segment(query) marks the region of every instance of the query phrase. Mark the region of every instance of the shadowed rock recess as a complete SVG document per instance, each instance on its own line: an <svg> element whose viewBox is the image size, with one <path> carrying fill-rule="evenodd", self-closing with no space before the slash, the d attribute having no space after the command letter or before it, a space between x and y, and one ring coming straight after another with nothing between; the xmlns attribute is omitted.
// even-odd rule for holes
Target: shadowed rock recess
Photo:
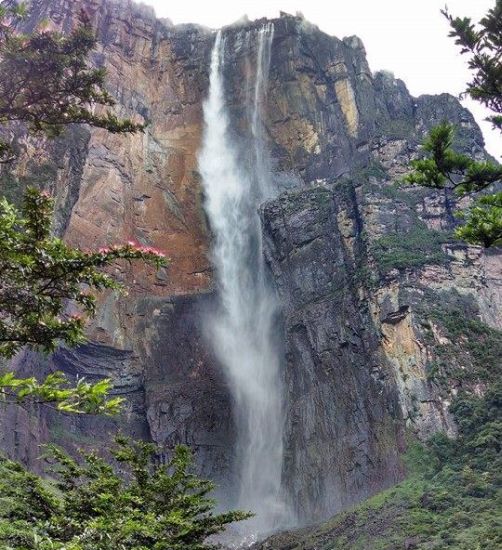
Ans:
<svg viewBox="0 0 502 550"><path fill-rule="evenodd" d="M285 413L282 488L299 524L321 520L401 480L405 473L401 458L407 431L423 438L439 430L456 431L447 409L452 393L462 386L481 384L472 354L462 354L462 341L457 341L447 374L441 357L451 341L440 319L460 313L501 329L501 256L456 242L451 235L455 222L447 194L393 186L415 155L426 130L446 118L458 126L456 147L484 159L483 137L471 114L451 95L411 97L404 83L388 73L371 73L361 41L354 36L338 40L298 17L283 15L275 21L263 121L266 146L270 154L274 197L260 206L264 254L282 309L276 333L282 349ZM203 132L203 103L208 93L210 60L215 34L204 28L155 19L153 11L125 0L32 0L28 28L45 19L66 31L76 22L81 7L87 11L100 39L93 61L107 68L109 89L118 102L118 113L149 124L144 134L121 136L75 127L53 142L27 136L21 128L14 128L20 155L13 169L0 168L1 191L16 199L23 187L35 181L54 193L57 203L56 230L74 245L91 248L132 240L163 250L172 259L169 267L158 274L134 264L117 274L129 287L128 295L105 294L89 330L89 343L76 350L61 350L48 359L29 354L16 358L20 371L39 362L41 371L60 369L73 375L112 376L128 403L120 418L62 416L42 407L30 410L14 408L0 415L0 448L37 471L40 467L38 445L51 440L70 448L97 445L118 428L134 436L149 438L169 450L175 443L187 443L194 450L200 472L216 481L221 502L233 505L237 484L233 470L236 434L229 388L204 331L204 317L216 303L210 252L211 233L204 213L201 181L197 163ZM268 22L261 20L225 28L225 95L235 142L247 143L244 85L256 56L255 32Z"/></svg>

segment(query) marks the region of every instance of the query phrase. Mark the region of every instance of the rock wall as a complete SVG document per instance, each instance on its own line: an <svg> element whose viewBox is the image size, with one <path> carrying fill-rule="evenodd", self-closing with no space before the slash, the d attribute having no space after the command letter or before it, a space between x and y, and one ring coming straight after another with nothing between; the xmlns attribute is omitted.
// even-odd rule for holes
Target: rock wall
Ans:
<svg viewBox="0 0 502 550"><path fill-rule="evenodd" d="M301 18L285 15L275 20L265 124L278 196L261 207L266 258L283 306L284 373L287 390L284 483L301 523L323 518L399 480L405 474L400 459L407 429L422 437L440 429L455 430L447 411L449 395L463 384L479 384L475 361L461 357L457 366L473 371L469 378L449 374L449 387L445 387L441 350L450 343L441 315L467 314L490 326L501 326L501 256L463 245L450 237L455 223L450 198L445 194L393 186L417 152L419 140L427 129L446 117L458 125L457 147L483 158L483 138L470 113L450 95L411 97L403 82L386 73L371 74L361 41L355 36L341 40L324 34ZM129 295L105 295L89 331L90 343L78 350L62 350L41 364L41 371L61 368L72 374L112 375L129 401L125 413L117 419L63 417L45 409L26 411L15 408L1 415L0 444L8 453L37 469L38 444L51 439L71 447L90 445L118 427L134 435L152 439L167 449L177 442L188 442L195 450L201 472L218 481L221 495L231 501L234 430L229 393L205 338L203 318L213 299L208 251L210 236L204 216L196 160L202 132L202 103L207 93L209 58L214 36L206 29L156 20L151 10L124 0L33 0L28 28L46 17L64 31L72 27L82 6L89 14L98 32L99 46L93 61L107 67L110 90L118 100L120 114L150 123L144 135L114 136L100 130L72 129L57 142L45 143L14 128L21 154L13 173L1 168L1 185L16 198L20 188L35 179L33 153L45 168L43 182L57 198L56 228L70 243L85 247L99 247L132 239L165 251L172 260L168 270L155 274L136 266L117 273L130 288ZM246 143L246 130L241 109L247 73L252 69L253 36L264 20L226 28L226 85L236 142ZM27 353L17 359L21 371L41 360Z"/></svg>

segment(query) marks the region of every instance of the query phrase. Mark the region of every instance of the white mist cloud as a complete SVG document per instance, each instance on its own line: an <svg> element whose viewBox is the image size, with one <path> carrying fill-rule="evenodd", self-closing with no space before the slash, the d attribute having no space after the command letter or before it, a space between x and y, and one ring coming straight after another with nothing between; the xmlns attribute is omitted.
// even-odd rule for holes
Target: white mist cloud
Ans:
<svg viewBox="0 0 502 550"><path fill-rule="evenodd" d="M448 36L449 26L439 10L447 3L452 14L472 17L476 22L495 4L495 0L423 0L416 2L409 0L216 0L209 1L190 0L142 0L154 7L159 17L167 17L175 23L197 23L214 28L229 24L247 14L250 19L278 16L280 10L294 14L298 11L325 32L340 37L356 34L364 41L372 71L383 69L392 71L397 77L405 81L412 95L433 94L448 92L457 96L463 91L470 76L465 57L459 54L459 49ZM491 125L482 120L490 113L475 102L464 99L463 104L471 110L482 128L488 151L499 159L502 152L502 138L499 133L492 130Z"/></svg>

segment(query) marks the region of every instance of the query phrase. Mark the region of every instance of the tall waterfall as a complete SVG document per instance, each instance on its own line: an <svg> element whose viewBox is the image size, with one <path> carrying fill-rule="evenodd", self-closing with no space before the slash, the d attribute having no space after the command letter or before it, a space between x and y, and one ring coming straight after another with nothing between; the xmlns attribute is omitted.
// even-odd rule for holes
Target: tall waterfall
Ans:
<svg viewBox="0 0 502 550"><path fill-rule="evenodd" d="M223 367L234 398L238 440L236 474L240 481L238 507L253 511L257 516L250 522L255 533L264 533L273 528L284 514L281 495L283 411L279 353L273 337L277 311L277 300L268 283L262 254L261 231L258 206L271 195L269 162L263 138L261 111L267 88L273 29L273 25L267 25L251 36L258 40L256 58L252 60L254 75L248 81L247 104L243 112L248 121L252 147L247 147L247 162L243 161L231 136L230 120L225 101L224 77L225 57L225 38L218 31L211 56L209 95L204 105L205 134L199 162L206 198L205 207L214 236L213 257L219 292L219 307L207 322L212 344Z"/></svg>

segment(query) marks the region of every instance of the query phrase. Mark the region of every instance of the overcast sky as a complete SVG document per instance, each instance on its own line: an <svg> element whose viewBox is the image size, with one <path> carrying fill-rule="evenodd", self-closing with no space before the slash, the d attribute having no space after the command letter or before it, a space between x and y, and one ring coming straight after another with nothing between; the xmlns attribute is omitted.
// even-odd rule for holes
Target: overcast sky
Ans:
<svg viewBox="0 0 502 550"><path fill-rule="evenodd" d="M154 6L159 17L166 17L175 23L193 22L216 28L231 23L247 14L250 19L278 16L280 10L294 14L298 11L324 31L340 38L354 34L358 35L364 42L372 71L383 69L392 71L396 77L403 79L413 95L447 92L457 95L463 90L470 74L466 66L465 56L461 56L452 38L448 38L448 23L439 12L446 2L452 14L472 17L476 22L495 4L495 0L252 0L143 0L143 3ZM489 113L475 102L464 100L463 104L472 110L482 128L489 152L498 158L502 155L502 138L483 119Z"/></svg>

